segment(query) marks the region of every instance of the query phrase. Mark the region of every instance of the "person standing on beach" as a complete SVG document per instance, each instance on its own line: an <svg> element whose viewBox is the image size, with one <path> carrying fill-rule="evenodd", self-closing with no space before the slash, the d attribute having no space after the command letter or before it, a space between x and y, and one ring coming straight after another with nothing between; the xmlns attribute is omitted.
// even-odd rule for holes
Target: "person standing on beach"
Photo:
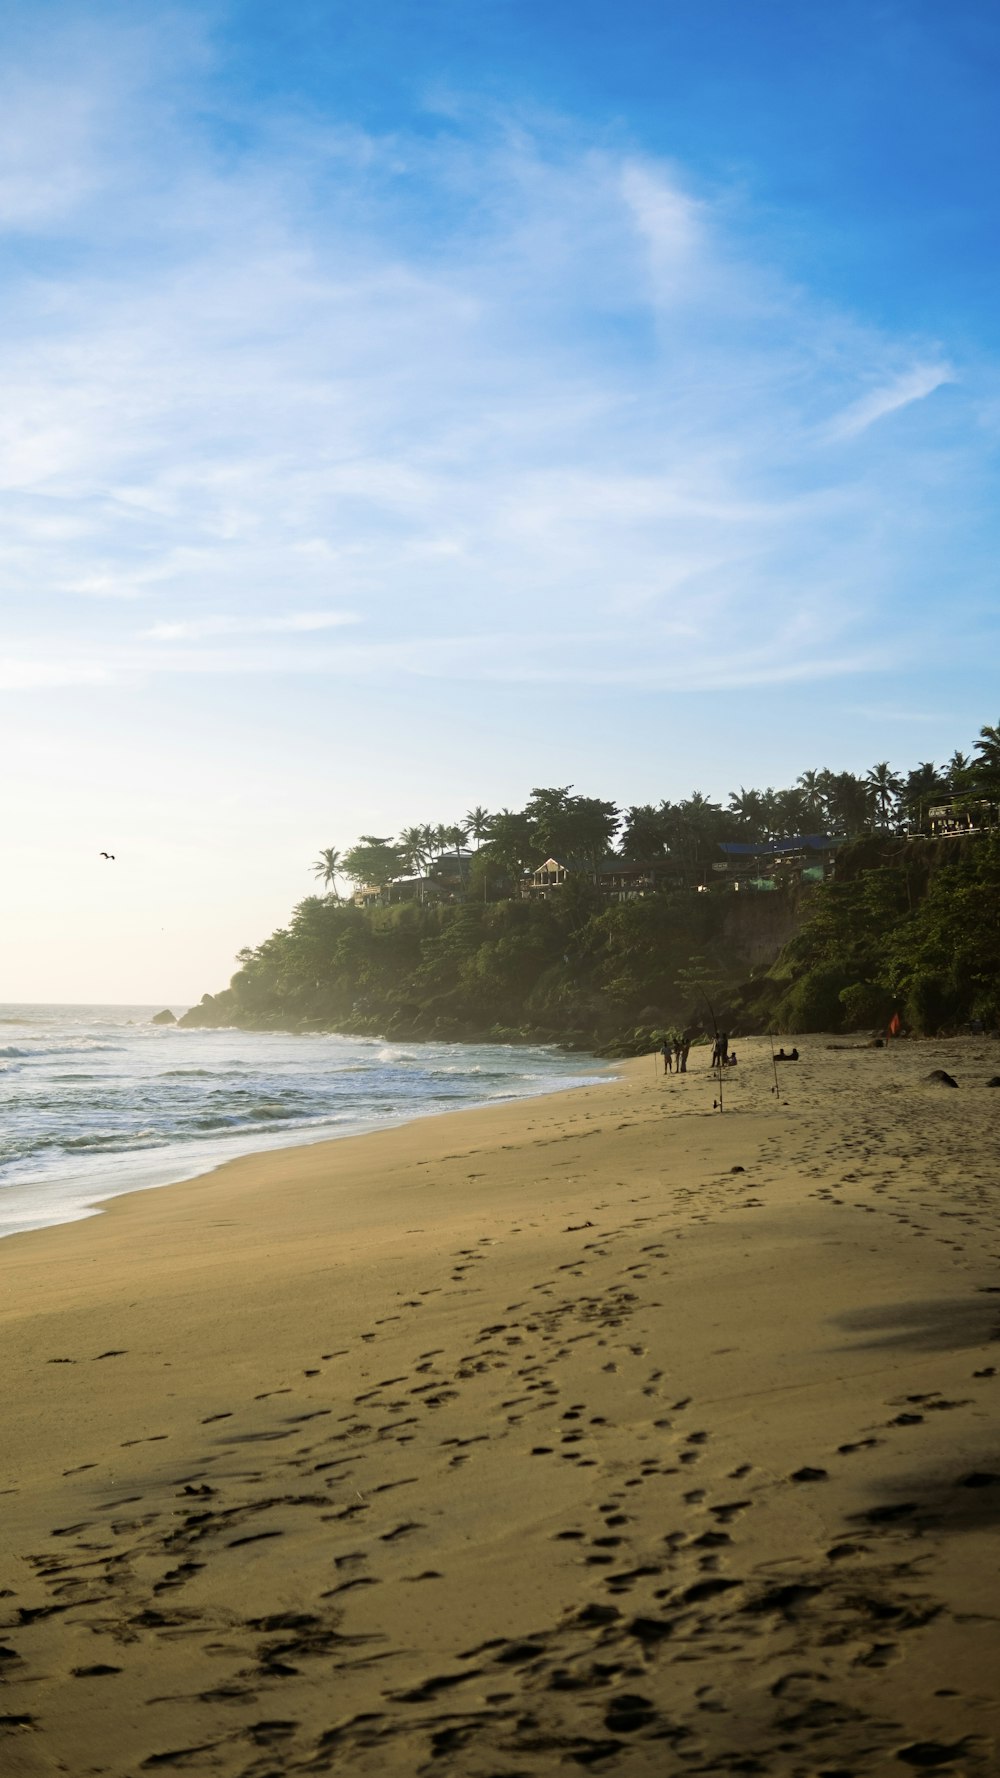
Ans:
<svg viewBox="0 0 1000 1778"><path fill-rule="evenodd" d="M672 1043L669 1037L665 1037L660 1052L663 1058L665 1075L672 1073Z"/></svg>
<svg viewBox="0 0 1000 1778"><path fill-rule="evenodd" d="M685 1030L680 1039L678 1046L678 1072L687 1073L687 1063L690 1046L690 1033Z"/></svg>

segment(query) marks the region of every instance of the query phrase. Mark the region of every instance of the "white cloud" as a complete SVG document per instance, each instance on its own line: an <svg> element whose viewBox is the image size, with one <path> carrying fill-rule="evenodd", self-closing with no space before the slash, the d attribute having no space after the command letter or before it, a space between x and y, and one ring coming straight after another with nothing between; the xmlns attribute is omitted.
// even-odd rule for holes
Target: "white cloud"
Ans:
<svg viewBox="0 0 1000 1778"><path fill-rule="evenodd" d="M202 125L172 114L157 85L148 41L95 74L93 56L74 83L79 100L41 173L23 145L31 223L52 249L30 271L7 273L10 322L1 341L0 596L24 615L10 624L22 686L173 672L289 672L664 685L767 683L860 671L884 660L880 621L942 558L963 456L917 439L889 448L875 421L956 378L940 354L888 338L785 286L766 256L736 249L724 204L690 194L676 170L631 152L470 126L440 140L382 141L348 129L243 119L244 146L216 154ZM42 605L58 626L62 667L49 664L31 614ZM51 80L21 86L19 116L52 102ZM365 640L323 645L322 632L364 620ZM831 468L830 441L852 441L850 468Z"/></svg>
<svg viewBox="0 0 1000 1778"><path fill-rule="evenodd" d="M314 633L358 622L356 614L341 612L316 612L274 617L243 617L209 616L177 622L160 622L143 633L148 640L170 642L194 640L220 636L240 636L268 634L284 634L288 635Z"/></svg>
<svg viewBox="0 0 1000 1778"><path fill-rule="evenodd" d="M827 435L833 442L855 437L883 418L927 397L938 389L956 381L955 371L947 363L917 364L885 383L873 389L850 404L832 419L827 428Z"/></svg>

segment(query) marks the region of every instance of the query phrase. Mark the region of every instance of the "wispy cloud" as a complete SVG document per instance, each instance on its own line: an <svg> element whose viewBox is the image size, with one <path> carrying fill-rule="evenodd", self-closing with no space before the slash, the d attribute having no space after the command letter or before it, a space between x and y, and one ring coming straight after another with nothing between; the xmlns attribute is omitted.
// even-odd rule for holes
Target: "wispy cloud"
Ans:
<svg viewBox="0 0 1000 1778"><path fill-rule="evenodd" d="M311 672L677 685L774 682L861 671L886 659L885 618L930 583L945 559L956 504L974 501L962 437L894 436L874 423L958 378L938 348L892 339L788 284L746 226L735 239L731 201L687 190L682 173L630 149L466 119L427 137L381 139L328 121L267 115L212 122L211 55L196 31L187 49L190 107L180 112L156 69L155 34L91 47L59 131L34 140L14 121L17 175L0 217L37 244L7 275L8 321L0 346L1 592L25 614L11 625L12 684L164 672ZM17 74L16 119L52 104L51 73ZM363 620L364 642L321 635ZM51 625L61 634L60 665L46 661Z"/></svg>
<svg viewBox="0 0 1000 1778"><path fill-rule="evenodd" d="M177 622L160 622L141 634L149 640L163 642L189 641L217 637L269 635L293 635L319 632L358 622L356 614L337 612L317 612L274 617L209 616Z"/></svg>
<svg viewBox="0 0 1000 1778"><path fill-rule="evenodd" d="M957 381L953 367L945 363L915 365L857 399L833 418L827 429L827 436L832 440L843 440L855 437L883 418L924 399L940 388Z"/></svg>

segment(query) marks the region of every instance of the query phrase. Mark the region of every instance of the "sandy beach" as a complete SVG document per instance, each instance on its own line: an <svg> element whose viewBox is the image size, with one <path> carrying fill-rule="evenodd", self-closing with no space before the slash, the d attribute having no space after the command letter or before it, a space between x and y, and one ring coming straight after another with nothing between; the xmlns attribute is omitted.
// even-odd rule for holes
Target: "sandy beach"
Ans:
<svg viewBox="0 0 1000 1778"><path fill-rule="evenodd" d="M997 1517L1000 1513L1000 1199L996 1046L976 1038L874 1051L813 1037L774 1086L767 1041L742 1042L720 1116L700 1052L686 1077L664 1079L647 1057L601 1085L236 1162L196 1181L115 1200L91 1220L1 1242L0 1771L8 1778L190 1772L258 1777L328 1772L501 1778L579 1769L627 1774L748 1773L813 1778L912 1771L993 1775L1000 1767ZM925 1079L943 1066L960 1082L956 1091Z"/></svg>

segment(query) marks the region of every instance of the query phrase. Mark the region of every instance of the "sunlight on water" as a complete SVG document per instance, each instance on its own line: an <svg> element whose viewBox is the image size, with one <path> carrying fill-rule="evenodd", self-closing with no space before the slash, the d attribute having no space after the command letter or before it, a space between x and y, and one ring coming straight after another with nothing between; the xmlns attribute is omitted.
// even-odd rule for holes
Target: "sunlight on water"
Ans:
<svg viewBox="0 0 1000 1778"><path fill-rule="evenodd" d="M508 1098L525 1097L603 1077L593 1061L546 1048L408 1043L333 1035L184 1030L150 1024L155 1007L0 1005L0 1236L84 1216L102 1198L198 1175L237 1155L355 1133L420 1116Z"/></svg>

